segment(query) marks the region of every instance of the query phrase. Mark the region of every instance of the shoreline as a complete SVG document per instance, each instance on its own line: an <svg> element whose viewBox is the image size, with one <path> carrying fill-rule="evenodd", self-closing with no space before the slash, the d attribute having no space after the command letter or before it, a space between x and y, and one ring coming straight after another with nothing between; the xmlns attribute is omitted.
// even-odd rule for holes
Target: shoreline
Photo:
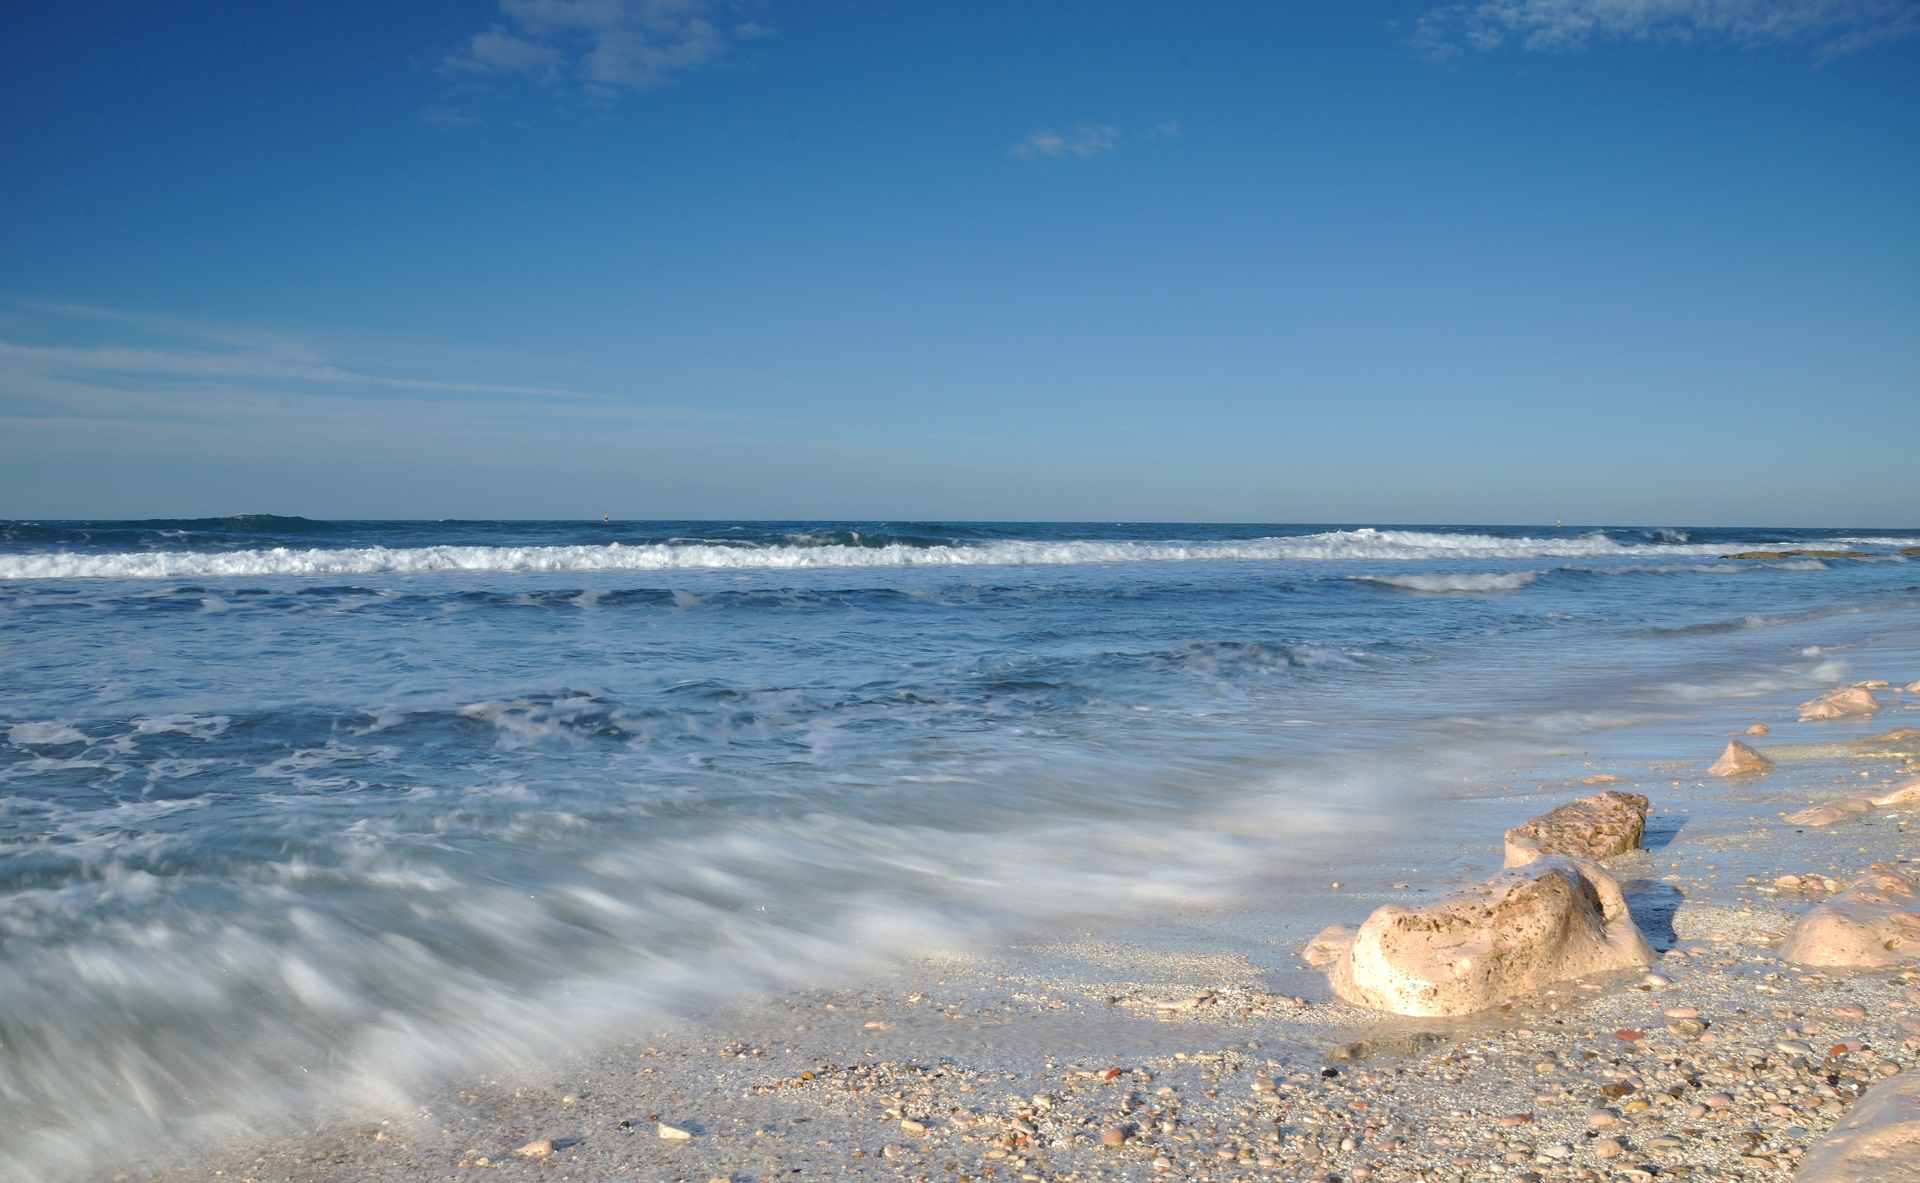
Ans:
<svg viewBox="0 0 1920 1183"><path fill-rule="evenodd" d="M1916 765L1809 723L1762 745L1786 758L1767 776L1718 784L1700 780L1704 760L1615 769L1522 794L1447 803L1486 823L1485 845L1423 867L1362 867L1316 902L1355 924L1379 903L1458 888L1496 870L1502 825L1605 787L1635 788L1653 798L1647 849L1608 861L1658 956L1659 985L1635 973L1561 986L1509 1010L1448 1020L1386 1017L1340 1002L1297 955L1321 912L1263 908L1158 919L1140 928L923 959L863 980L749 1000L519 1073L468 1078L401 1111L261 1132L207 1148L173 1147L97 1173L100 1180L422 1180L495 1178L733 1180L873 1178L985 1183L1119 1179L1289 1180L1783 1178L1846 1111L1853 1082L1920 1068L1920 971L1808 972L1775 960L1770 946L1823 892L1773 886L1782 874L1847 881L1870 864L1920 861L1920 836L1888 810L1821 829L1783 824L1780 814L1915 775ZM1899 726L1917 696L1889 696L1875 728ZM1728 814L1716 825L1694 826L1690 811L1709 798ZM1704 1032L1664 1013L1692 1009ZM1794 1057L1832 1072L1786 1067ZM693 1137L663 1136L662 1121ZM1702 735L1702 754L1725 738Z"/></svg>

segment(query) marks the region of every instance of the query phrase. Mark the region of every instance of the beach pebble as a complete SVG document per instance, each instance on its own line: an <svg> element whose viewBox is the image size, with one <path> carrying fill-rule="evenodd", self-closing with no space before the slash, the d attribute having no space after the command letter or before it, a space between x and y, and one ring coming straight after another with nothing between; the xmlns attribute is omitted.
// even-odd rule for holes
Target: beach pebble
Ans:
<svg viewBox="0 0 1920 1183"><path fill-rule="evenodd" d="M1839 1004L1830 1009L1830 1014L1837 1018L1850 1019L1864 1019L1868 1016L1866 1009L1858 1004Z"/></svg>
<svg viewBox="0 0 1920 1183"><path fill-rule="evenodd" d="M1808 1056L1812 1054L1813 1050L1811 1046L1803 1042L1795 1040L1778 1040L1774 1045L1777 1050L1787 1055L1794 1056Z"/></svg>
<svg viewBox="0 0 1920 1183"><path fill-rule="evenodd" d="M899 1157L903 1152L901 1147L896 1144L888 1144L882 1147L881 1154L883 1158L892 1158Z"/></svg>
<svg viewBox="0 0 1920 1183"><path fill-rule="evenodd" d="M1516 1113L1503 1116L1498 1119L1498 1125L1503 1128L1514 1128L1531 1122L1534 1118L1528 1113Z"/></svg>
<svg viewBox="0 0 1920 1183"><path fill-rule="evenodd" d="M1778 877L1774 880L1774 885L1783 888L1800 888L1804 882L1800 876L1793 874L1786 874Z"/></svg>
<svg viewBox="0 0 1920 1183"><path fill-rule="evenodd" d="M1681 1018L1669 1024L1669 1030L1674 1034L1684 1037L1692 1037L1696 1038L1704 1034L1706 1027L1704 1023L1694 1018Z"/></svg>
<svg viewBox="0 0 1920 1183"><path fill-rule="evenodd" d="M662 1121L657 1124L657 1134L661 1139L671 1141L687 1141L696 1138L697 1134L692 1130L686 1127Z"/></svg>
<svg viewBox="0 0 1920 1183"><path fill-rule="evenodd" d="M1643 976L1642 984L1655 987L1665 987L1672 984L1672 979L1662 974L1650 972Z"/></svg>
<svg viewBox="0 0 1920 1183"><path fill-rule="evenodd" d="M1745 734L1758 736L1769 734L1770 730L1769 726L1765 724L1755 724L1746 729Z"/></svg>
<svg viewBox="0 0 1920 1183"><path fill-rule="evenodd" d="M908 1118L900 1120L900 1127L904 1132L913 1133L924 1133L927 1129L926 1124L917 1120Z"/></svg>
<svg viewBox="0 0 1920 1183"><path fill-rule="evenodd" d="M542 1139L531 1141L517 1148L514 1153L520 1156L528 1158L542 1159L552 1156L555 1152L555 1145L551 1140Z"/></svg>
<svg viewBox="0 0 1920 1183"><path fill-rule="evenodd" d="M1101 1136L1102 1145L1108 1147L1119 1147L1124 1145L1128 1139L1129 1133L1125 1127L1113 1127L1104 1131Z"/></svg>
<svg viewBox="0 0 1920 1183"><path fill-rule="evenodd" d="M1722 1109L1730 1107L1734 1102L1734 1098L1730 1094L1723 1092L1711 1092L1704 1094L1699 1098L1700 1102L1709 1108L1716 1109Z"/></svg>
<svg viewBox="0 0 1920 1183"><path fill-rule="evenodd" d="M1696 1008L1684 1006L1668 1007L1663 1012L1664 1017L1671 1019L1695 1019L1699 1017L1699 1013Z"/></svg>
<svg viewBox="0 0 1920 1183"><path fill-rule="evenodd" d="M1619 1117L1609 1110L1600 1109L1591 1111L1587 1115L1587 1123L1591 1128L1601 1129L1613 1127L1619 1123Z"/></svg>
<svg viewBox="0 0 1920 1183"><path fill-rule="evenodd" d="M1592 1150L1596 1157L1606 1160L1610 1160L1619 1156L1626 1150L1622 1142L1616 1139L1597 1139L1592 1145Z"/></svg>
<svg viewBox="0 0 1920 1183"><path fill-rule="evenodd" d="M863 1029L870 1030L887 1030L893 1025L888 1022L880 1020L867 1021L863 1025Z"/></svg>
<svg viewBox="0 0 1920 1183"><path fill-rule="evenodd" d="M1715 763L1707 770L1709 775L1721 777L1735 777L1763 772L1773 767L1773 763L1753 748L1737 740L1731 740Z"/></svg>

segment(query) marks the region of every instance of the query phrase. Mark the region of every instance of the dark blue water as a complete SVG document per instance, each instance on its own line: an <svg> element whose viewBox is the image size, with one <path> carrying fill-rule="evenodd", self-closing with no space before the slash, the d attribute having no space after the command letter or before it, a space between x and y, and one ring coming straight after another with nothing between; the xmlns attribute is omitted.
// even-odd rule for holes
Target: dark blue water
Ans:
<svg viewBox="0 0 1920 1183"><path fill-rule="evenodd" d="M1656 719L1843 677L1851 654L1920 635L1920 532L889 523L393 523L246 517L164 522L0 523L0 1172L53 1177L92 1148L253 1108L395 1092L481 1058L552 1046L726 991L1068 915L1087 920L1165 906L1230 902L1287 860L1325 857L1355 831L1390 840L1397 805L1594 739L1627 746ZM1798 549L1863 551L1865 558L1725 559L1730 553Z"/></svg>

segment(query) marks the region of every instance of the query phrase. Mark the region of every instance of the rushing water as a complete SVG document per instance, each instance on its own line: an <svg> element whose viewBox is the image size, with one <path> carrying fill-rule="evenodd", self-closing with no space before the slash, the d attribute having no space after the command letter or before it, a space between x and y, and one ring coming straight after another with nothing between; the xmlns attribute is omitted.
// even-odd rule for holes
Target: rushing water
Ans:
<svg viewBox="0 0 1920 1183"><path fill-rule="evenodd" d="M1337 853L1344 834L1391 834L1397 805L1691 705L1729 702L1839 677L1849 649L1920 632L1920 532L856 523L337 523L253 517L194 521L0 524L0 1175L52 1177L106 1148L325 1097L394 1096L443 1070L583 1039L747 984L785 981L1025 924L1235 899L1269 868ZM1857 550L1870 558L1726 559L1736 551Z"/></svg>

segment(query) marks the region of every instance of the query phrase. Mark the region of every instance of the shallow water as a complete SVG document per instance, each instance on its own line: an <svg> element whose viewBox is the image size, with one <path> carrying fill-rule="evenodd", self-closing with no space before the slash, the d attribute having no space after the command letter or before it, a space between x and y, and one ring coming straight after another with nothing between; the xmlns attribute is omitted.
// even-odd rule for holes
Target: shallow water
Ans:
<svg viewBox="0 0 1920 1183"><path fill-rule="evenodd" d="M1910 650L1920 627L1920 567L1897 553L1920 533L764 523L327 523L247 517L176 523L0 523L0 1121L0 1166L45 1177L98 1152L317 1099L391 1098L447 1069L579 1043L635 1018L689 1008L744 986L805 980L948 943L1048 924L1235 903L1286 872L1417 842L1428 802L1579 764L1579 752L1671 755L1685 726L1847 677L1890 676L1857 656ZM1863 549L1872 559L1723 560L1728 552L1794 549Z"/></svg>

